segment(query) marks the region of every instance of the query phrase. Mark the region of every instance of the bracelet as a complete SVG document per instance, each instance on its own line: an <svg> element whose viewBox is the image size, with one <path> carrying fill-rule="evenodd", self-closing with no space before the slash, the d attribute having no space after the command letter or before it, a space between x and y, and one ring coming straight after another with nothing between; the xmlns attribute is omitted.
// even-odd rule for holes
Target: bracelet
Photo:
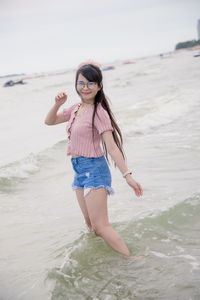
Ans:
<svg viewBox="0 0 200 300"><path fill-rule="evenodd" d="M129 173L131 176L132 172L133 171L129 171L129 170L123 174L124 179Z"/></svg>

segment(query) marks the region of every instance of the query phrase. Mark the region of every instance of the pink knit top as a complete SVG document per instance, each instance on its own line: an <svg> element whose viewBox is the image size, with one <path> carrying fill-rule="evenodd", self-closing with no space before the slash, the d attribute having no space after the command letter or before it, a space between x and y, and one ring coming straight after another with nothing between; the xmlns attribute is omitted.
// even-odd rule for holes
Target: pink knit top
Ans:
<svg viewBox="0 0 200 300"><path fill-rule="evenodd" d="M110 118L107 112L100 103L98 104L94 120L94 139L93 141L92 128L92 117L93 113L94 105L91 105L86 111L79 115L75 115L81 104L82 103L77 103L66 109L63 109L63 113L65 117L68 122L66 130L68 137L68 144L67 155L76 155L88 157L99 157L104 155L100 144L101 140L101 134L105 131L109 131L109 130L113 131L113 127L112 127Z"/></svg>

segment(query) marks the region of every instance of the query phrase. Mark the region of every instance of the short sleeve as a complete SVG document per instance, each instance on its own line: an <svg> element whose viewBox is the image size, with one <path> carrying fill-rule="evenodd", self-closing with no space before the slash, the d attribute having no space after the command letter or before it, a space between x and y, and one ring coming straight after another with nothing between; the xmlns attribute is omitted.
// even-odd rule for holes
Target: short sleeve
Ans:
<svg viewBox="0 0 200 300"><path fill-rule="evenodd" d="M73 105L68 108L64 108L63 110L63 114L67 122L68 121L69 121L71 114L71 113L73 110L77 105L77 103Z"/></svg>
<svg viewBox="0 0 200 300"><path fill-rule="evenodd" d="M101 104L99 104L97 108L97 111L95 117L94 124L99 134L102 134L103 132L111 130L112 131L114 130L111 124L111 121L108 112L103 108Z"/></svg>

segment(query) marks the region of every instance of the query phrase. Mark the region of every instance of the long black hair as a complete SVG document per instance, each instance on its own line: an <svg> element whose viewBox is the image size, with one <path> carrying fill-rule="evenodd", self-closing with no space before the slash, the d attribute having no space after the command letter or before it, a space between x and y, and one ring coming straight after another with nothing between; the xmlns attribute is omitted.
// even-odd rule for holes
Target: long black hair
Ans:
<svg viewBox="0 0 200 300"><path fill-rule="evenodd" d="M102 81L103 77L100 68L95 65L91 64L87 64L82 66L77 70L76 74L75 87L78 94L79 94L77 88L77 83L79 74L81 74L89 81L97 83L100 88L95 97L94 104L94 109L92 118L92 122L93 138L94 136L94 121L97 108L97 105L100 103L102 106L107 112L110 118L113 129L112 133L114 140L120 151L121 152L124 159L125 161L125 155L123 149L123 140L121 132L116 122L113 114L110 108L108 101L109 101L107 97L105 95L103 89L103 83ZM109 164L107 149L106 150L106 145L104 141L102 141L103 148L106 158Z"/></svg>

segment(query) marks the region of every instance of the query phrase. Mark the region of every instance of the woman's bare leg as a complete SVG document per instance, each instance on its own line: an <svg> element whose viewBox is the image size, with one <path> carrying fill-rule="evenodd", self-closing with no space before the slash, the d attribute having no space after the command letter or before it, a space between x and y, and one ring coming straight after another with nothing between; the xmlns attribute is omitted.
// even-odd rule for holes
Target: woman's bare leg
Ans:
<svg viewBox="0 0 200 300"><path fill-rule="evenodd" d="M87 207L85 202L84 193L84 189L77 189L75 190L77 199L82 212L85 220L85 222L89 229L92 229L92 227L88 212Z"/></svg>
<svg viewBox="0 0 200 300"><path fill-rule="evenodd" d="M100 189L93 189L86 195L85 199L87 207L89 218L91 222L92 227L96 234L102 237L105 241L110 246L115 250L124 255L129 256L130 256L130 253L122 238L119 236L117 232L115 232L109 224L108 218L107 207L107 190L103 188L98 188Z"/></svg>

